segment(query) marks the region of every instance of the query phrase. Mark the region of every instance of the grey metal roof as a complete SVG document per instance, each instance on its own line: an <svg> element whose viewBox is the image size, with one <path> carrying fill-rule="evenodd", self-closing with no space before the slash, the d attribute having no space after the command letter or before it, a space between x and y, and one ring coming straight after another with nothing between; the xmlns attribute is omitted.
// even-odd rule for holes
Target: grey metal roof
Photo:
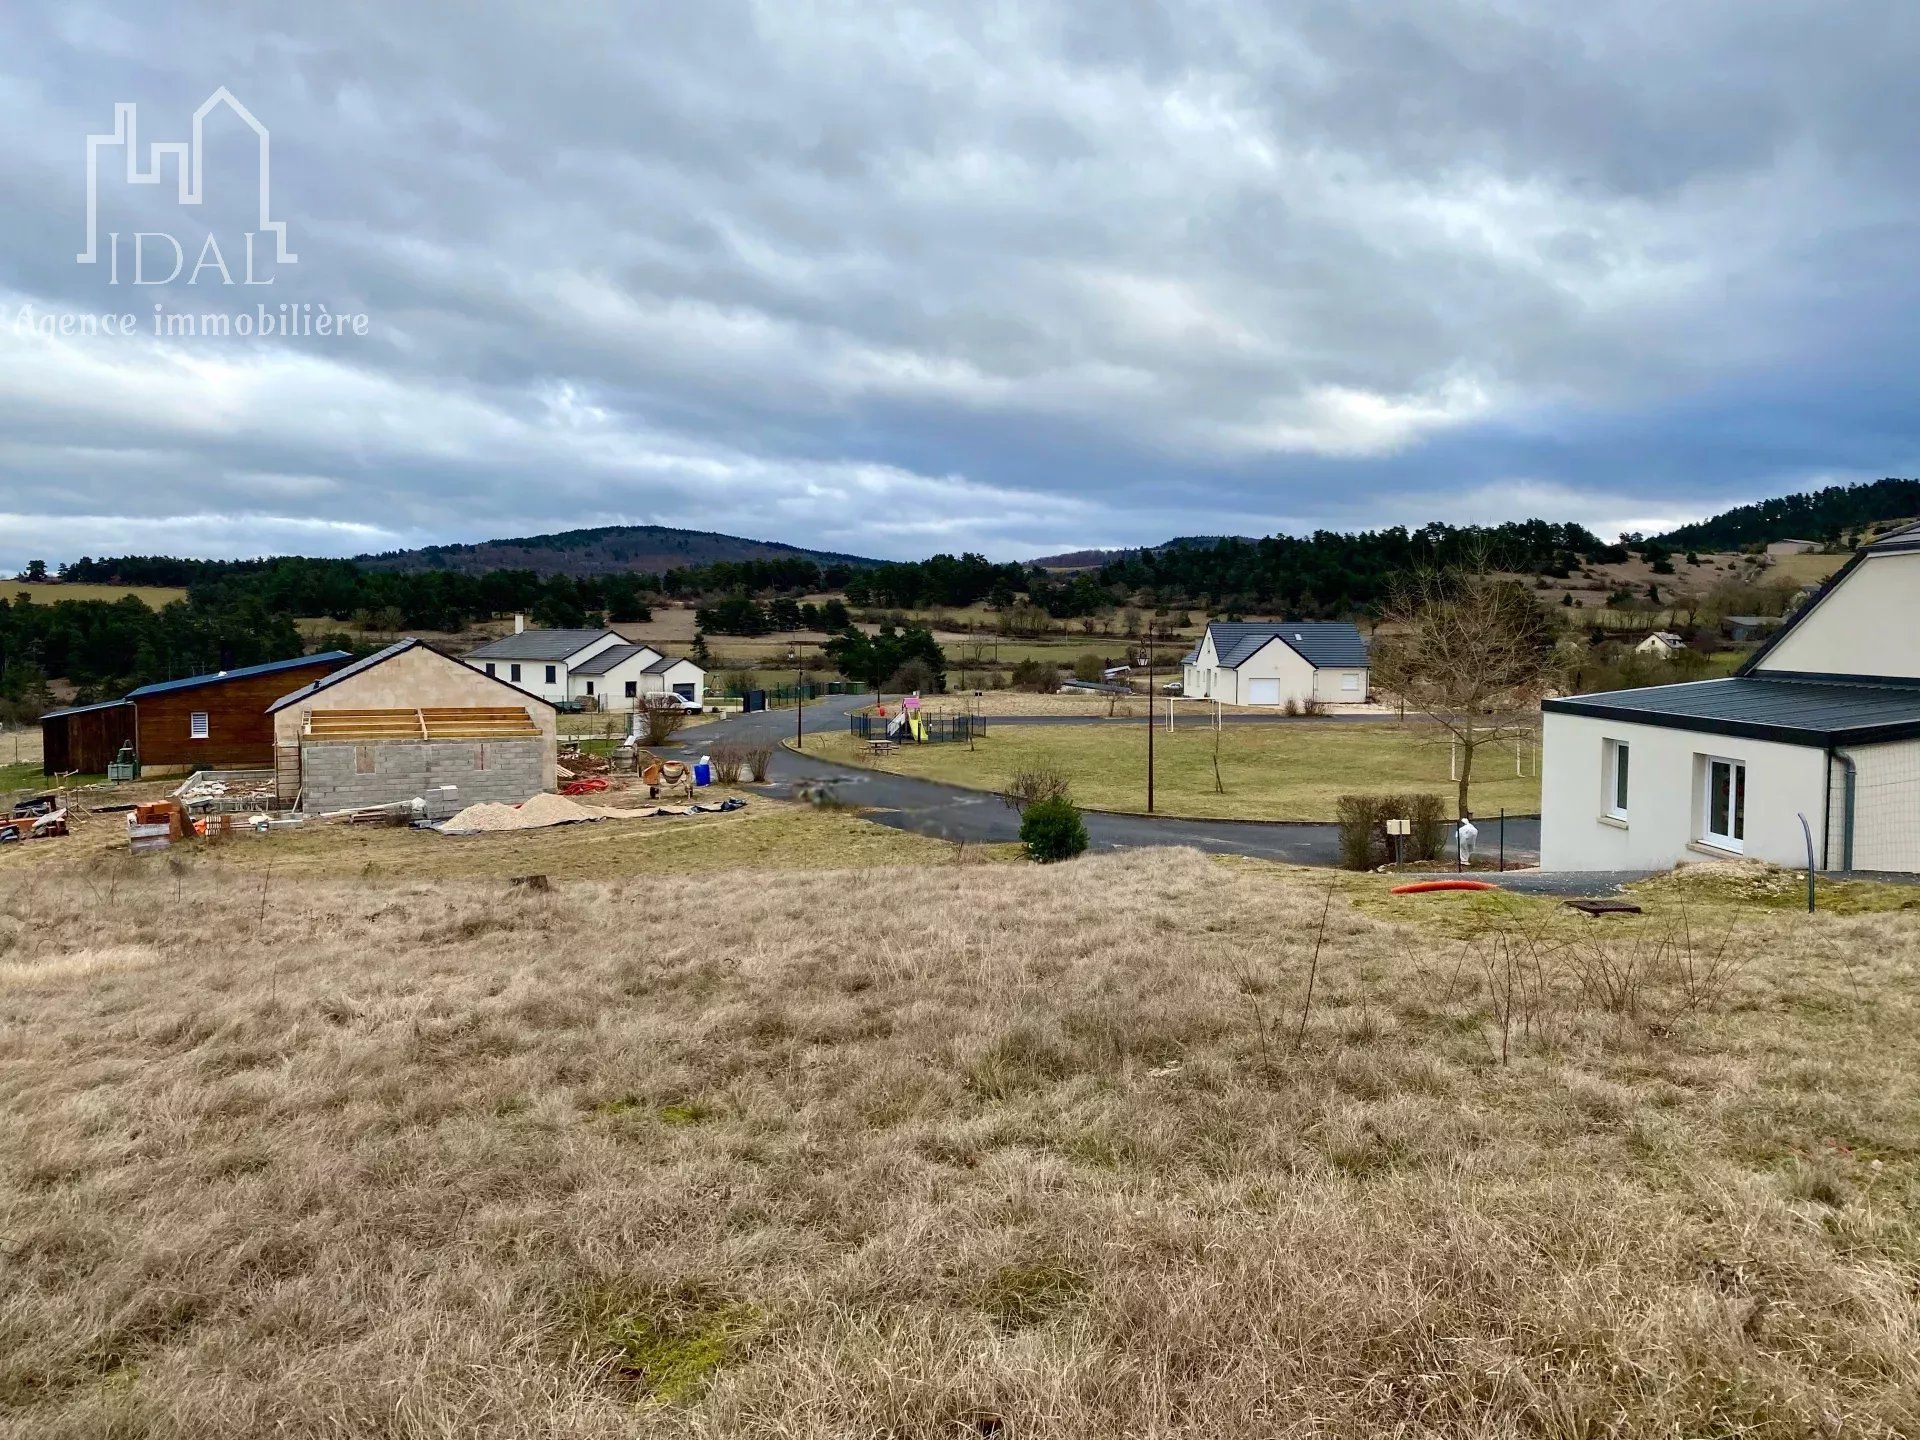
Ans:
<svg viewBox="0 0 1920 1440"><path fill-rule="evenodd" d="M618 640L617 633L604 629L532 629L505 636L469 652L467 659L493 659L551 661L562 661L597 641L610 636Z"/></svg>
<svg viewBox="0 0 1920 1440"><path fill-rule="evenodd" d="M1543 710L1805 745L1866 744L1920 736L1920 682L1865 682L1750 675L1545 700Z"/></svg>
<svg viewBox="0 0 1920 1440"><path fill-rule="evenodd" d="M47 712L38 718L42 721L99 711L132 703L125 699L113 699L83 705L67 707Z"/></svg>
<svg viewBox="0 0 1920 1440"><path fill-rule="evenodd" d="M587 676L602 675L635 656L644 653L660 654L653 647L630 643L610 647L570 667L572 673Z"/></svg>
<svg viewBox="0 0 1920 1440"><path fill-rule="evenodd" d="M1874 552L1908 551L1920 548L1920 522L1915 522L1890 531L1864 548Z"/></svg>
<svg viewBox="0 0 1920 1440"><path fill-rule="evenodd" d="M217 672L213 672L142 686L128 692L126 699L131 700L152 695L241 679L319 663L348 661L352 658L348 652L336 650Z"/></svg>
<svg viewBox="0 0 1920 1440"><path fill-rule="evenodd" d="M681 657L663 656L645 667L644 673L661 673L684 661ZM704 669L690 660L685 660L684 663L692 665L697 669L701 669L704 675Z"/></svg>
<svg viewBox="0 0 1920 1440"><path fill-rule="evenodd" d="M1236 668L1276 638L1282 641L1317 668L1368 666L1368 643L1354 624L1343 622L1289 622L1239 623L1217 622L1208 625L1220 668Z"/></svg>

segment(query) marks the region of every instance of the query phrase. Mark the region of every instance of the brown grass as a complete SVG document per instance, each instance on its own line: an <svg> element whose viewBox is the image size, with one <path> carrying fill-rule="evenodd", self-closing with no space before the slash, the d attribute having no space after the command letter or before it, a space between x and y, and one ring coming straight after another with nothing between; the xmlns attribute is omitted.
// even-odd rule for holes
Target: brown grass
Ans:
<svg viewBox="0 0 1920 1440"><path fill-rule="evenodd" d="M703 1436L858 1437L1886 1435L1920 1430L1920 1338L1914 916L1751 920L1737 973L1686 1009L1682 973L1656 962L1632 1011L1555 966L1555 1002L1500 1039L1513 1004L1500 967L1527 915L1469 945L1360 914L1318 881L1166 851L1048 866L731 873L537 889L487 882L326 883L153 865L123 876L110 906L72 877L0 876L0 1429L18 1436Z"/></svg>
<svg viewBox="0 0 1920 1440"><path fill-rule="evenodd" d="M607 821L518 832L454 837L404 828L324 823L259 837L245 830L225 840L186 842L156 860L128 856L124 816L77 817L70 837L0 848L0 877L38 872L65 884L88 886L102 896L164 864L193 871L260 873L270 869L279 879L346 878L358 880L507 878L536 873L558 880L596 880L685 875L744 869L818 869L1005 859L1016 846L969 846L961 856L949 842L899 831L839 810L820 810L747 791L748 808L733 813ZM699 793L711 804L733 792L717 786Z"/></svg>

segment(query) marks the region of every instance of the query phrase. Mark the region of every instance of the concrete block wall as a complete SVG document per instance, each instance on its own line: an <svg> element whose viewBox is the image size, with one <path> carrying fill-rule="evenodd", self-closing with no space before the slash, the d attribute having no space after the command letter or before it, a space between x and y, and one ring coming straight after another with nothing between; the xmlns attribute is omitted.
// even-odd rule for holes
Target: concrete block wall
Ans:
<svg viewBox="0 0 1920 1440"><path fill-rule="evenodd" d="M544 789L544 742L537 739L497 741L381 741L368 744L307 742L301 745L301 775L304 811L311 813L386 805L422 797L433 787L455 785L461 807L483 801L517 804ZM371 751L372 773L360 773L359 755ZM484 747L485 769L475 768Z"/></svg>

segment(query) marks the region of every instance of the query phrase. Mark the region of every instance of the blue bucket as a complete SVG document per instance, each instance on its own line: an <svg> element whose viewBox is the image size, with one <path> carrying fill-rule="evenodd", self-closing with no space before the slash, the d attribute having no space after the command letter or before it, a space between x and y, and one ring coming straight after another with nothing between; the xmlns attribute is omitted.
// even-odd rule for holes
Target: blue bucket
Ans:
<svg viewBox="0 0 1920 1440"><path fill-rule="evenodd" d="M697 786L709 786L712 782L712 768L710 763L704 761L695 763L694 770L694 781Z"/></svg>

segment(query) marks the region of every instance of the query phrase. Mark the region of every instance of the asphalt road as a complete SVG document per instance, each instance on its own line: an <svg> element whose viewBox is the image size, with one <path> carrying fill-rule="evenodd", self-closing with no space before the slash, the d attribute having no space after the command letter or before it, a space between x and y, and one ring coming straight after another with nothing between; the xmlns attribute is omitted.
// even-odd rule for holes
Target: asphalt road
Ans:
<svg viewBox="0 0 1920 1440"><path fill-rule="evenodd" d="M822 783L841 800L868 809L879 823L952 841L999 842L1018 839L1018 815L996 795L909 776L834 763L786 749L775 760L772 786L785 789L797 782ZM1244 855L1308 865L1331 866L1338 864L1337 829L1329 823L1219 821L1085 811L1083 816L1093 848L1108 850L1172 845L1189 846L1211 853ZM687 750L695 753L720 739L778 744L795 736L796 711L783 709L733 717L685 733ZM845 728L847 713L865 702L864 697L834 696L807 705L803 718L806 734ZM1538 844L1538 821L1529 817L1507 821L1507 854L1530 859ZM1081 717L1024 717L990 720L988 724L1081 722ZM1481 824L1481 842L1490 855L1497 844L1494 822ZM1248 717L1238 723L1286 723L1264 717Z"/></svg>

